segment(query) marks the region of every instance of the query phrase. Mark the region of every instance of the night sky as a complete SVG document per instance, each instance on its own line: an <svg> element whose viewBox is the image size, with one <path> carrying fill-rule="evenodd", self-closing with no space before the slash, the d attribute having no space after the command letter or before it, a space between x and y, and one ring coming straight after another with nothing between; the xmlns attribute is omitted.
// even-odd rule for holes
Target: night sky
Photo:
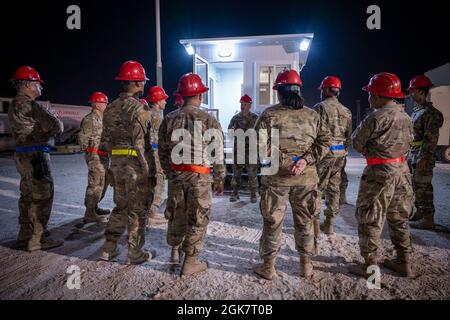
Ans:
<svg viewBox="0 0 450 320"><path fill-rule="evenodd" d="M313 105L319 98L318 86L323 77L330 74L338 75L343 81L342 101L355 111L355 100L361 99L365 108L367 96L361 90L373 74L384 71L396 73L401 77L404 88L412 76L423 73L450 61L450 53L447 44L450 24L444 1L411 2L397 1L384 2L352 1L221 1L187 0L183 1L161 0L162 53L163 61L164 87L170 95L175 89L179 76L192 70L192 61L178 41L187 38L198 38L301 33L314 32L315 36L307 64L302 73L305 97L308 105ZM153 0L103 1L53 1L26 1L1 2L1 28L0 97L11 97L15 94L8 80L19 65L31 65L38 69L45 82L44 93L42 99L64 104L85 104L91 92L97 90L103 91L113 98L118 95L120 87L113 79L123 61L133 59L142 62L151 81L147 85L155 84L156 43ZM72 4L80 5L82 15L82 29L71 31L66 28L66 8ZM368 16L365 9L372 4L380 5L382 13L382 30L367 30L366 23Z"/></svg>

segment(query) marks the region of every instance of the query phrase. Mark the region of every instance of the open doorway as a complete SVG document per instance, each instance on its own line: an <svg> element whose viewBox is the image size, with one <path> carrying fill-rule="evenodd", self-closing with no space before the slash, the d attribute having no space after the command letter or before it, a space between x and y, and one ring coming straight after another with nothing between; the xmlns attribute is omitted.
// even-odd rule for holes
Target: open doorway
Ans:
<svg viewBox="0 0 450 320"><path fill-rule="evenodd" d="M209 72L211 92L210 95L210 108L218 109L219 118L223 131L226 132L232 117L240 111L240 105L239 101L242 95L242 89L244 81L244 62L218 62L209 64Z"/></svg>

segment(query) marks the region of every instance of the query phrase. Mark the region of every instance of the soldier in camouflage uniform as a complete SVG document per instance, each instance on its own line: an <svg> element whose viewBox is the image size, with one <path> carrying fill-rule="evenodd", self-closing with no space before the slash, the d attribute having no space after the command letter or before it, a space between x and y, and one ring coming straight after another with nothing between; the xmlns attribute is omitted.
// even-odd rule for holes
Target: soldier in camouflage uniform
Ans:
<svg viewBox="0 0 450 320"><path fill-rule="evenodd" d="M223 182L226 173L223 158L223 135L220 124L215 118L200 109L203 93L207 92L208 88L204 86L200 77L195 74L186 74L180 78L177 92L184 97L185 105L179 109L168 114L162 122L159 133L159 147L158 151L162 168L169 180L169 193L166 214L168 221L167 241L172 248L171 263L179 263L181 249L185 254L181 275L187 276L204 271L208 268L207 262L201 262L197 259L202 250L203 242L211 216L212 184L210 165L213 160L207 153L208 142L205 133L213 131L213 140L216 144L215 155L223 160L214 161L215 171L214 179L217 187L216 191L218 195L223 194ZM182 146L183 154L183 159L172 159L172 152L176 152ZM172 134L184 131L183 140L172 141ZM200 141L195 141L197 135ZM190 135L190 139L184 135Z"/></svg>
<svg viewBox="0 0 450 320"><path fill-rule="evenodd" d="M143 93L146 80L145 71L141 64L135 61L127 61L122 66L119 74L115 79L123 82L123 91L118 98L110 104L105 112L103 121L104 127L101 140L101 148L108 151L111 161L111 169L114 181L114 197L115 207L112 212L105 232L106 240L103 249L101 260L110 261L118 256L117 242L127 227L128 231L128 255L127 264L140 264L152 259L155 255L154 251L147 252L142 249L145 242L145 232L146 212L148 205L148 196L151 192L151 170L155 170L148 164L152 162L147 158L152 156L150 149L150 139L148 130L149 124L149 112L139 100L139 96Z"/></svg>
<svg viewBox="0 0 450 320"><path fill-rule="evenodd" d="M430 89L433 85L430 79L425 76L417 76L411 80L409 90L411 96L417 105L412 115L414 138L411 148L408 155L408 161L413 177L413 183L415 194L415 201L416 213L412 219L411 227L421 229L434 229L434 216L435 212L433 188L432 181L436 158L435 154L439 137L439 131L443 124L443 116L441 112L433 106L432 102L427 102L427 97Z"/></svg>
<svg viewBox="0 0 450 320"><path fill-rule="evenodd" d="M17 170L21 176L20 187L21 195L19 201L19 219L20 229L17 241L16 248L31 251L51 249L63 245L63 240L52 240L45 235L52 208L54 193L54 185L50 167L50 154L51 149L50 142L57 135L63 133L63 124L50 109L35 101L41 94L43 82L36 70L27 66L18 68L11 80L17 91L17 95L13 100L8 111L8 118L16 146L15 161Z"/></svg>
<svg viewBox="0 0 450 320"><path fill-rule="evenodd" d="M313 110L303 105L303 99L300 94L301 82L299 74L294 70L284 70L278 75L274 88L278 93L280 104L267 108L259 118L255 127L259 136L260 149L265 140L261 136L265 129L270 140L276 129L279 129L279 146L270 144L264 147L271 153L279 151L279 168L277 174L263 176L261 183L261 194L260 207L264 222L263 230L260 242L260 255L264 262L253 269L255 273L266 279L271 280L276 277L275 260L280 249L283 224L288 200L292 208L294 219L296 248L300 255L300 276L308 278L312 276L313 270L311 259L315 252L314 247L314 232L313 221L320 211L321 194L318 188L319 179L315 164L328 154L331 143L331 135L329 129L321 123L319 114Z"/></svg>
<svg viewBox="0 0 450 320"><path fill-rule="evenodd" d="M317 168L319 177L319 189L325 193L326 208L324 212L326 217L323 228L325 234L330 235L334 234L333 227L334 221L340 209L340 196L341 174L344 169L345 161L350 143L350 139L352 131L352 116L351 111L340 103L338 99L341 88L341 82L339 78L333 76L329 76L324 79L319 89L321 92L321 101L313 108L320 114L321 122L329 128L332 136L332 145L326 157L317 164ZM315 221L315 243L317 244L320 231L319 227L320 221L320 216Z"/></svg>
<svg viewBox="0 0 450 320"><path fill-rule="evenodd" d="M152 199L149 203L148 226L168 223L167 220L162 216L158 214L161 205L163 201L165 180L164 174L161 167L158 154L158 133L162 120L162 116L161 114L165 109L168 97L163 88L155 86L150 88L146 99L149 104L150 120L150 125L149 129L150 133L152 158L155 160L154 167L155 165L155 176L153 177L155 181L155 185Z"/></svg>
<svg viewBox="0 0 450 320"><path fill-rule="evenodd" d="M245 163L238 163L238 150L237 138L234 139L233 176L232 183L233 191L230 197L230 201L235 203L239 198L239 191L241 187L241 176L243 169L246 169L248 176L248 180L251 193L251 203L257 203L257 195L256 195L258 187L257 175L258 165L256 164L250 164L249 153L249 143L247 138L245 142ZM241 129L245 132L249 129L253 129L258 118L256 114L250 112L252 100L248 95L244 95L240 100L241 106L241 112L236 115L232 118L228 128L236 131Z"/></svg>
<svg viewBox="0 0 450 320"><path fill-rule="evenodd" d="M95 92L91 95L90 102L92 106L92 111L86 116L83 119L80 126L80 132L78 136L80 146L85 155L86 163L88 167L88 185L86 189L85 200L86 209L84 219L85 224L93 222L105 222L107 217L111 211L97 207L99 202L103 199L109 183L107 180L109 167L109 162L108 153L104 150L100 150L100 142L103 129L103 115L108 103L108 99L106 95L100 92Z"/></svg>
<svg viewBox="0 0 450 320"><path fill-rule="evenodd" d="M367 164L361 179L357 202L356 217L358 224L358 229L360 251L365 261L365 265L354 265L349 268L352 273L365 277L369 276L367 268L378 264L378 252L380 245L380 238L385 220L388 221L390 237L397 254L396 259L384 261L384 266L397 272L404 276L412 276L411 263L411 256L412 248L408 223L412 210L413 194L411 176L406 160L406 156L412 139L412 125L410 117L404 112L404 106L394 101L395 98L404 98L405 94L401 90L401 83L396 75L389 73L382 73L374 76L364 90L369 92L369 102L374 111L366 117L352 135L353 148L365 156Z"/></svg>

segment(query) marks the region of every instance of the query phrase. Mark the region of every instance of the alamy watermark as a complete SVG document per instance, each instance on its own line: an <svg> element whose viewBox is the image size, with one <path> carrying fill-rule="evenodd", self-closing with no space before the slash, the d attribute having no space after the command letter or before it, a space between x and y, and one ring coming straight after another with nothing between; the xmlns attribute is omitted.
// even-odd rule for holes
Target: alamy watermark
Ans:
<svg viewBox="0 0 450 320"><path fill-rule="evenodd" d="M66 273L69 275L66 282L66 285L69 290L80 290L81 288L81 270L79 266L76 265L72 265L67 268Z"/></svg>
<svg viewBox="0 0 450 320"><path fill-rule="evenodd" d="M66 21L66 25L69 30L80 30L81 28L81 10L79 6L75 5L69 5L71 6L67 7L66 13L70 15L67 19Z"/></svg>

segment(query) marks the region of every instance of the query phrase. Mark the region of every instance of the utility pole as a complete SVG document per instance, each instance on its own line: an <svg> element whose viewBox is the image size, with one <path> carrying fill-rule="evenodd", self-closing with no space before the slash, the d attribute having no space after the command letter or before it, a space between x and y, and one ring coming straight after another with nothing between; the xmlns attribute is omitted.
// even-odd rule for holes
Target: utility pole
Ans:
<svg viewBox="0 0 450 320"><path fill-rule="evenodd" d="M162 63L161 52L161 37L160 16L160 0L155 0L156 29L156 40L157 56L156 69L157 81L157 85L162 87L163 85Z"/></svg>

